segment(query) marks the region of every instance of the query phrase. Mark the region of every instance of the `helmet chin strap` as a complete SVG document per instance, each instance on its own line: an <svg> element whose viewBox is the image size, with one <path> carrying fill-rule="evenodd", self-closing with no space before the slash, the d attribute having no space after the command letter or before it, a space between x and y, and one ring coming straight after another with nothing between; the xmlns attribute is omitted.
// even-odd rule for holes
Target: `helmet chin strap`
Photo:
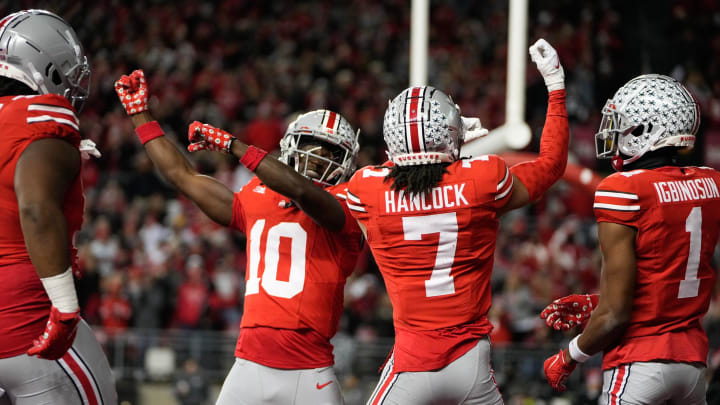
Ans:
<svg viewBox="0 0 720 405"><path fill-rule="evenodd" d="M623 168L624 161L618 152L616 155L612 157L611 164L612 166L617 172L621 172Z"/></svg>

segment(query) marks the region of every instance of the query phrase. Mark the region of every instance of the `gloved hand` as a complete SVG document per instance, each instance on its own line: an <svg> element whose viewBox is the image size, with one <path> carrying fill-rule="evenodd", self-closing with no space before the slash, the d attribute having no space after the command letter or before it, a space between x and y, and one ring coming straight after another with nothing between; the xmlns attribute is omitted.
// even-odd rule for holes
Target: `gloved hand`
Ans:
<svg viewBox="0 0 720 405"><path fill-rule="evenodd" d="M148 98L149 94L143 70L139 69L132 72L131 75L123 75L120 79L115 82L115 90L127 114L132 115L148 110Z"/></svg>
<svg viewBox="0 0 720 405"><path fill-rule="evenodd" d="M544 371L548 382L556 391L563 392L566 390L565 382L576 367L577 362L569 361L566 357L565 350L560 350L559 353L545 360L544 365Z"/></svg>
<svg viewBox="0 0 720 405"><path fill-rule="evenodd" d="M548 327L552 327L556 330L568 330L576 326L581 326L585 324L590 317L591 313L598 306L599 296L596 294L574 294L562 298L556 299L541 312L540 317L545 320Z"/></svg>
<svg viewBox="0 0 720 405"><path fill-rule="evenodd" d="M221 151L230 154L231 144L236 138L224 130L196 121L189 126L188 133L188 138L191 143L188 146L188 151L193 152L200 150Z"/></svg>
<svg viewBox="0 0 720 405"><path fill-rule="evenodd" d="M80 320L79 310L71 313L61 313L58 309L53 306L44 332L42 335L33 341L33 345L27 352L28 355L36 355L41 358L49 360L56 360L62 357L72 345L76 335L78 324Z"/></svg>
<svg viewBox="0 0 720 405"><path fill-rule="evenodd" d="M464 136L463 140L465 144L466 143L485 136L487 135L489 131L483 127L479 118L471 117L466 117L460 116L463 124Z"/></svg>
<svg viewBox="0 0 720 405"><path fill-rule="evenodd" d="M548 42L541 38L536 41L533 45L529 47L529 52L532 60L536 65L538 70L543 77L549 93L550 92L556 90L564 89L564 71L559 61L558 55L556 51Z"/></svg>
<svg viewBox="0 0 720 405"><path fill-rule="evenodd" d="M99 158L102 156L100 152L97 148L95 143L89 139L84 139L80 141L79 150L81 154L82 159L88 160L92 157Z"/></svg>

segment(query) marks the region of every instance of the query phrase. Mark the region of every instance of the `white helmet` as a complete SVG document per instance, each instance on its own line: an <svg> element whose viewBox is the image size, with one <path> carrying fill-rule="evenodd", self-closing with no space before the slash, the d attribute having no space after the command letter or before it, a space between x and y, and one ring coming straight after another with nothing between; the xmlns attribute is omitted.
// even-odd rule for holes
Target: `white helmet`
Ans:
<svg viewBox="0 0 720 405"><path fill-rule="evenodd" d="M90 71L87 59L75 32L69 24L60 17L48 11L32 9L13 13L0 20L0 75L19 81L41 94L58 94L68 99L76 110L80 111L89 93Z"/></svg>
<svg viewBox="0 0 720 405"><path fill-rule="evenodd" d="M612 158L615 170L621 170L623 164L633 163L647 152L670 146L679 147L693 147L700 122L700 108L691 93L680 83L671 77L655 74L649 74L636 77L620 88L611 99L607 101L602 111L603 117L596 137L596 154L598 158Z"/></svg>
<svg viewBox="0 0 720 405"><path fill-rule="evenodd" d="M294 167L298 173L325 186L338 184L347 180L355 170L355 159L359 149L358 137L359 131L355 131L346 119L339 114L328 110L321 109L309 112L298 116L288 127L285 134L280 143L281 152L280 160L289 165ZM300 146L310 143L316 143L321 141L334 147L332 160L313 153L317 149L302 150ZM319 178L310 177L307 173L307 164L310 157L317 160L328 162L329 164L323 173L319 173ZM306 159L299 159L303 154Z"/></svg>
<svg viewBox="0 0 720 405"><path fill-rule="evenodd" d="M429 86L407 88L403 91L390 102L384 116L383 131L384 139L388 148L388 156L393 163L400 166L416 165L454 161L458 159L463 137L463 128L460 109L449 96L433 87Z"/></svg>

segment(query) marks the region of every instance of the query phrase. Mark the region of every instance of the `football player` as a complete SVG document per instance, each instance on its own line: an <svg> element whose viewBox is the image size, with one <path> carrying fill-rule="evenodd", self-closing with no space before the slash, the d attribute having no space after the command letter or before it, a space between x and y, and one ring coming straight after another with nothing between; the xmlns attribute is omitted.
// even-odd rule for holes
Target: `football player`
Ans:
<svg viewBox="0 0 720 405"><path fill-rule="evenodd" d="M330 338L336 333L343 306L344 284L353 269L362 244L362 235L345 204L337 200L345 198L345 182L354 169L354 160L358 151L357 134L341 114L326 110L318 110L301 115L289 126L281 144L281 160L267 156L266 152L243 143L225 131L195 121L189 128L190 150L214 150L232 154L257 175L236 194L212 177L200 175L173 144L150 114L147 107L148 91L143 73L139 70L118 80L116 87L120 99L136 127L136 132L154 164L170 182L193 201L215 222L243 232L247 237L246 285L243 318L235 353L236 360L222 387L216 404L342 404L341 390L332 368L333 358Z"/></svg>
<svg viewBox="0 0 720 405"><path fill-rule="evenodd" d="M84 199L80 173L82 148L91 142L80 139L78 114L88 96L90 68L75 31L59 16L44 10L26 10L5 16L0 22L0 124L3 129L0 145L4 157L0 166L0 283L4 289L0 297L0 403L25 404L51 403L74 404L117 404L114 381L107 359L89 327L81 318L72 272L77 269L77 255L71 238L82 226Z"/></svg>
<svg viewBox="0 0 720 405"><path fill-rule="evenodd" d="M565 103L564 74L556 52L545 40L538 40L529 51L545 80L549 93L549 104L538 159L508 168L501 157L489 155L458 159L465 131L459 108L444 92L429 86L407 88L391 101L385 113L383 131L390 161L381 166L366 167L355 173L348 184L347 203L364 232L383 277L393 306L395 345L368 404L407 404L417 405L443 403L502 404L502 398L493 377L488 336L493 327L487 317L491 302L490 282L499 216L536 200L562 175L566 166L569 131Z"/></svg>
<svg viewBox="0 0 720 405"><path fill-rule="evenodd" d="M680 167L676 161L677 151L694 146L701 112L694 98L684 86L672 78L651 73L634 78L619 89L602 110L603 117L596 137L598 158L611 158L613 167L618 171L602 181L596 190L593 209L598 222L598 234L603 260L599 300L597 296L572 296L561 299L547 307L543 315L560 329L572 328L570 320L585 320L590 313L584 332L572 339L568 347L545 361L545 371L548 381L556 390L563 391L565 381L576 366L598 352L603 351L603 389L600 404L705 404L705 370L708 351L708 339L700 321L708 309L716 276L711 260L720 229L720 174L710 167Z"/></svg>

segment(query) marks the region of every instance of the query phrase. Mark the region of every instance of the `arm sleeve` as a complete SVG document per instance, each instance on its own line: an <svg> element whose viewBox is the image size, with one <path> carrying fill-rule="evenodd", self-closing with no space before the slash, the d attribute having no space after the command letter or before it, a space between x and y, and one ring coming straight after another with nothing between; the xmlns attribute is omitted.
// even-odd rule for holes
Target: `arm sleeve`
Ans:
<svg viewBox="0 0 720 405"><path fill-rule="evenodd" d="M27 106L26 117L26 123L33 133L32 141L44 138L56 138L65 139L76 147L80 144L81 137L79 133L79 121L72 106L64 97L53 94L46 94L29 99Z"/></svg>
<svg viewBox="0 0 720 405"><path fill-rule="evenodd" d="M512 167L511 171L523 184L529 193L531 201L535 201L553 184L562 176L566 168L568 153L569 130L568 119L565 104L565 89L553 91L549 94L547 114L540 143L539 157L531 161L520 163Z"/></svg>
<svg viewBox="0 0 720 405"><path fill-rule="evenodd" d="M637 227L637 223L642 213L640 200L631 178L622 175L618 173L605 178L599 185L595 193L593 207L597 222L608 222Z"/></svg>
<svg viewBox="0 0 720 405"><path fill-rule="evenodd" d="M242 209L241 196L241 191L234 193L232 218L229 227L242 232L245 233L245 221L244 214Z"/></svg>
<svg viewBox="0 0 720 405"><path fill-rule="evenodd" d="M367 220L369 216L365 202L361 198L362 193L361 192L363 171L367 169L361 169L356 172L347 184L346 195L346 203L350 213L356 220L362 221Z"/></svg>

